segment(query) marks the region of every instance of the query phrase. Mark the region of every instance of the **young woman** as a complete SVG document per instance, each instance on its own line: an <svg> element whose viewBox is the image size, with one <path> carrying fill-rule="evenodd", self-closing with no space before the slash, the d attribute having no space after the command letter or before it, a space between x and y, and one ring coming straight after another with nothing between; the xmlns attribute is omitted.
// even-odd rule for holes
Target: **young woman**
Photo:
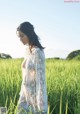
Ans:
<svg viewBox="0 0 80 114"><path fill-rule="evenodd" d="M20 92L20 97L18 103L18 110L17 114L26 114L26 112L30 112L31 110L32 114L47 114L48 108L48 102L47 89L46 84L45 67L45 61L44 46L43 48L39 41L38 37L35 32L34 29L33 25L29 22L24 22L22 23L21 23L17 29L17 34L20 39L21 42L25 45L26 45L27 49L26 47L26 53L24 59L24 61L22 63L22 80L23 78Z"/></svg>

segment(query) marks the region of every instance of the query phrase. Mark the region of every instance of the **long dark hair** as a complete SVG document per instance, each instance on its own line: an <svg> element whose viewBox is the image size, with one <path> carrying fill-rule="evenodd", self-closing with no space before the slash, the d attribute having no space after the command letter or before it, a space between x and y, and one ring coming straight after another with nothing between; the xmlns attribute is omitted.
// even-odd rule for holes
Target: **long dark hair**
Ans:
<svg viewBox="0 0 80 114"><path fill-rule="evenodd" d="M39 38L37 34L35 33L33 25L29 22L24 22L22 23L18 26L17 31L21 31L22 32L26 35L28 36L29 40L29 45L34 46L36 46L40 48L40 49L44 49L46 47L43 47L39 41Z"/></svg>

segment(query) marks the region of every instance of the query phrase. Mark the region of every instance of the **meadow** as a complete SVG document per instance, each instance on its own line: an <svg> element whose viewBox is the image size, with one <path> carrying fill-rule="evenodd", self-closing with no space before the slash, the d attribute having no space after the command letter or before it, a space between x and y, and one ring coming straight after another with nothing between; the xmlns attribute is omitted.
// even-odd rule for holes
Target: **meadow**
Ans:
<svg viewBox="0 0 80 114"><path fill-rule="evenodd" d="M47 85L48 103L48 114L80 114L80 61L78 60L60 60L50 59L46 59L46 81ZM0 107L7 107L7 114L16 114L17 107L17 103L19 98L19 93L21 85L22 77L21 68L21 64L23 60L24 59L0 59Z"/></svg>

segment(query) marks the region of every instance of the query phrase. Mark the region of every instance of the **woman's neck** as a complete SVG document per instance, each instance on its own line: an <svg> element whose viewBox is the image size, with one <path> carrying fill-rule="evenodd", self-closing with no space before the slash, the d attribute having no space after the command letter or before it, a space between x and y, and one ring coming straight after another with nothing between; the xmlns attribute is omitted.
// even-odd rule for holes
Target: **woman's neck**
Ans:
<svg viewBox="0 0 80 114"><path fill-rule="evenodd" d="M38 46L33 45L29 45L29 49L32 54L32 48L36 47Z"/></svg>

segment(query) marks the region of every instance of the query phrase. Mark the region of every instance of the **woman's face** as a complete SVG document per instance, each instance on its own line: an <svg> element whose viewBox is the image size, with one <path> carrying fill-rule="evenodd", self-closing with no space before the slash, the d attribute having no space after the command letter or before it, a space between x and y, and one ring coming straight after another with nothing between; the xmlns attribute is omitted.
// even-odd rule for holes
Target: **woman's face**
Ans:
<svg viewBox="0 0 80 114"><path fill-rule="evenodd" d="M20 40L24 45L29 44L29 39L27 35L26 35L22 32L21 31L17 31L17 34L20 39Z"/></svg>

